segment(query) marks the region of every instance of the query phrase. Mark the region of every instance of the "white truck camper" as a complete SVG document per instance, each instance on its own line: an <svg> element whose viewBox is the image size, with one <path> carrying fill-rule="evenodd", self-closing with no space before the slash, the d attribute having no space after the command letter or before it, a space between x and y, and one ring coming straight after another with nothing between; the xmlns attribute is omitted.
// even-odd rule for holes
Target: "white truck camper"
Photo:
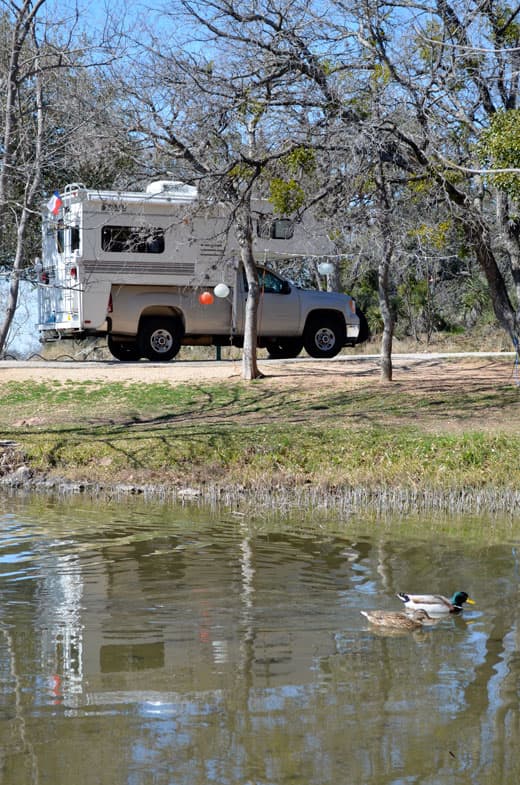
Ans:
<svg viewBox="0 0 520 785"><path fill-rule="evenodd" d="M69 184L44 207L42 257L38 264L39 290L39 328L41 342L106 335L111 354L119 360L169 361L178 354L181 345L243 346L247 282L241 265L238 244L228 229L226 205L204 205L197 199L197 189L179 182L162 181L151 183L145 192L96 191L85 188L82 184ZM325 255L331 251L329 242L312 220L298 222L274 216L268 202L259 200L255 205L255 252L262 291L258 321L258 343L273 358L296 357L304 347L311 357L332 358L345 346L352 346L368 338L366 321L349 295L301 289L273 272L266 264L288 257Z"/></svg>

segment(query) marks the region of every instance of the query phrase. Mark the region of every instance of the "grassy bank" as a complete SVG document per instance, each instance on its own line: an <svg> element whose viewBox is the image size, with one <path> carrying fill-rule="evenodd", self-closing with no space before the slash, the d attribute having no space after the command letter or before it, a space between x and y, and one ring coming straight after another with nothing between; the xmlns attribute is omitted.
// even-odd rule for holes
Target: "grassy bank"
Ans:
<svg viewBox="0 0 520 785"><path fill-rule="evenodd" d="M462 505L475 504L510 509L520 507L520 464L519 389L512 383L464 385L451 389L404 385L382 386L370 379L355 386L347 376L343 385L309 384L267 378L251 384L233 381L181 385L51 381L0 384L0 434L4 443L3 476L9 476L22 463L37 476L56 477L108 487L118 484L135 488L206 489L208 493L232 489L254 491L258 499L276 494L302 500L309 497L357 499L359 503L373 498L429 500L429 504L443 506L443 499Z"/></svg>

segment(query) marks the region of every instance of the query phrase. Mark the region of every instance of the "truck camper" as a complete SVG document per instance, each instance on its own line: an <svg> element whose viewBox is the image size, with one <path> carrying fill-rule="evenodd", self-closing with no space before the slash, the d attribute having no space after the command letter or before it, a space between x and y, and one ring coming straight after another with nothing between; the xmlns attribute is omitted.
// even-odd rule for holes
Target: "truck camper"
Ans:
<svg viewBox="0 0 520 785"><path fill-rule="evenodd" d="M195 188L180 182L160 181L151 183L144 192L97 191L78 183L67 185L61 193L56 192L43 209L42 257L38 264L39 328L41 342L106 335L110 353L118 360L168 361L177 355L182 345L243 345L247 280L240 262L239 247L229 223L229 212L224 204L202 204ZM353 346L369 337L365 319L349 295L301 289L275 273L269 266L273 261L291 257L324 256L332 252L329 241L313 218L299 221L275 216L268 202L260 199L254 204L255 234L254 248L261 287L258 327L258 346L266 348L270 357L295 357L304 349L313 357L333 357L345 346Z"/></svg>

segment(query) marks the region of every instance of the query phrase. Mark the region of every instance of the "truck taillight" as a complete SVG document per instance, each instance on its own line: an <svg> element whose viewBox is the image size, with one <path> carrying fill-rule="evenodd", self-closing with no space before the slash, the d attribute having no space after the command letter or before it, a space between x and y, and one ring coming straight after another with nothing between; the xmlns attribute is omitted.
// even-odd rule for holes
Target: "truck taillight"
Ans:
<svg viewBox="0 0 520 785"><path fill-rule="evenodd" d="M40 281L41 283L46 285L49 284L49 276L48 272L44 271L40 273Z"/></svg>
<svg viewBox="0 0 520 785"><path fill-rule="evenodd" d="M76 280L77 278L77 268L74 266L70 268L70 275L72 279Z"/></svg>
<svg viewBox="0 0 520 785"><path fill-rule="evenodd" d="M110 292L107 308L107 313L112 313L113 311L113 306L112 295Z"/></svg>
<svg viewBox="0 0 520 785"><path fill-rule="evenodd" d="M351 298L349 302L349 306L352 313L355 314L356 314L356 306L355 301Z"/></svg>

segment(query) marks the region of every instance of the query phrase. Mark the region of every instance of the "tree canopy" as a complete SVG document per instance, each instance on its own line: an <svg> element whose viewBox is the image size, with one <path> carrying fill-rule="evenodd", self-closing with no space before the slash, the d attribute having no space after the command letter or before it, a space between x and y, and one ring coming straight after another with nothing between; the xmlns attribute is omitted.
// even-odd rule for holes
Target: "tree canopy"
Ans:
<svg viewBox="0 0 520 785"><path fill-rule="evenodd" d="M18 221L14 206L26 203L29 228L42 197L62 182L80 180L93 187L123 187L142 183L158 175L195 183L207 199L225 198L232 206L230 219L240 231L246 249L252 196L269 197L277 213L299 215L309 208L317 212L337 245L333 286L354 288L383 315L381 324L393 330L394 321L422 312L422 329L446 322L455 312L466 313L461 305L467 281L472 310L485 307L479 280L485 282L496 318L517 346L520 320L520 185L520 121L518 101L520 19L518 10L501 1L480 4L472 0L388 3L375 0L257 0L254 4L232 0L169 0L136 19L110 39L88 40L72 16L66 21L43 14L45 0L18 9L2 2L0 75L3 145L0 160L0 205L4 223L1 257L6 270L15 263ZM24 232L25 265L32 254L30 228ZM245 261L254 295L254 259ZM20 198L32 181L30 201ZM381 295L374 302L367 292L375 290Z"/></svg>

